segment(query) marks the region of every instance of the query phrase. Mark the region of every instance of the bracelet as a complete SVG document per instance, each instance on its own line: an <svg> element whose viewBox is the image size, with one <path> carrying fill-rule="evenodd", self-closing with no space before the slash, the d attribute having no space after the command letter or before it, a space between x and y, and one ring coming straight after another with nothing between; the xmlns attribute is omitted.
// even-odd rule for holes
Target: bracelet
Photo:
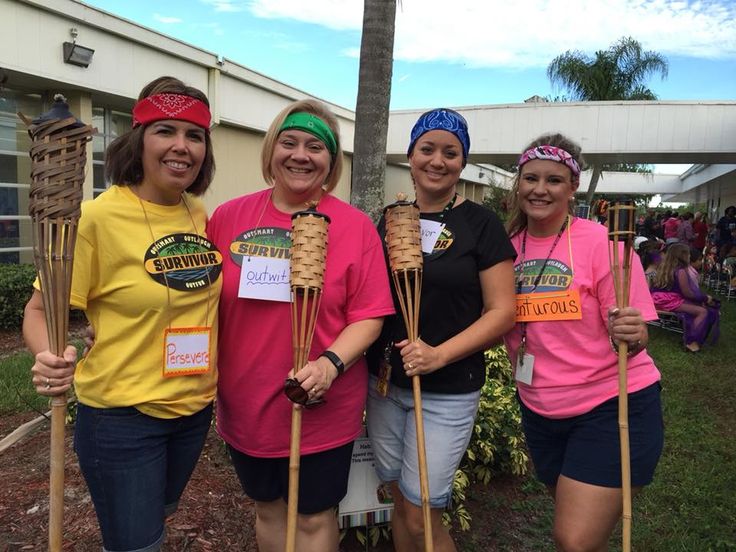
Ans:
<svg viewBox="0 0 736 552"><path fill-rule="evenodd" d="M338 377L343 374L345 370L345 366L344 364L337 354L329 350L325 350L320 356L326 358L333 364L337 371L337 375Z"/></svg>
<svg viewBox="0 0 736 552"><path fill-rule="evenodd" d="M627 356L632 356L638 353L640 349L641 344L641 340L637 340L637 342L629 345L629 348L627 352ZM609 335L609 340L612 349L615 354L618 354L619 350L618 345L614 342L613 337Z"/></svg>

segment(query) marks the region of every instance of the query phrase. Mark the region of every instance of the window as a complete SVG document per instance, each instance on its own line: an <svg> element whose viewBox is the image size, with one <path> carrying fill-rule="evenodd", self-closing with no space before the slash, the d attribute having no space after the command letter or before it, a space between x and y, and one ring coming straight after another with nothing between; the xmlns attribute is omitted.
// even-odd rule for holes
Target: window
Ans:
<svg viewBox="0 0 736 552"><path fill-rule="evenodd" d="M30 170L31 164L29 156L30 139L25 125L15 113L20 112L30 119L35 118L43 112L43 102L40 95L5 89L0 96L0 263L32 263L32 234L30 218L27 214L30 185Z"/></svg>
<svg viewBox="0 0 736 552"><path fill-rule="evenodd" d="M130 129L132 124L132 118L130 114L116 111L100 107L93 107L92 126L98 129L98 134L93 137L93 194L95 198L106 189L110 183L104 181L104 153L106 149L113 140Z"/></svg>

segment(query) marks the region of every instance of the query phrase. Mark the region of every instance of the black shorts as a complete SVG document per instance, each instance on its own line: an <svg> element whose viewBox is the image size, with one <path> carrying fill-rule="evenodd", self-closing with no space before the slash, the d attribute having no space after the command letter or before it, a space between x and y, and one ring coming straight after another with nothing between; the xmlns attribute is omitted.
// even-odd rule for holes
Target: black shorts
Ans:
<svg viewBox="0 0 736 552"><path fill-rule="evenodd" d="M555 485L560 475L589 484L615 488L621 487L620 443L618 421L618 397L614 397L582 415L560 419L551 419L533 412L520 400L524 433L538 479L548 485ZM660 384L656 383L639 391L629 394L628 406L629 414L629 431L632 486L638 487L650 484L663 447L663 424L660 397Z"/></svg>
<svg viewBox="0 0 736 552"><path fill-rule="evenodd" d="M298 512L307 515L319 513L332 508L336 508L347 492L349 472L352 458L353 441L345 445L322 452L300 456ZM251 499L260 502L270 502L280 499L288 501L289 458L264 458L251 456L241 452L228 445L228 449L237 475L244 491Z"/></svg>

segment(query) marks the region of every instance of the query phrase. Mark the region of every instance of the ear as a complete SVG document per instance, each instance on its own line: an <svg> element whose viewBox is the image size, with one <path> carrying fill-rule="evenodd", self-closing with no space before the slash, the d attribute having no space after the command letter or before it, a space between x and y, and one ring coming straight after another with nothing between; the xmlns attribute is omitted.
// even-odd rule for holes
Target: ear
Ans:
<svg viewBox="0 0 736 552"><path fill-rule="evenodd" d="M580 181L579 176L575 177L574 175L571 181L571 197L574 197L575 192L576 193L579 186Z"/></svg>

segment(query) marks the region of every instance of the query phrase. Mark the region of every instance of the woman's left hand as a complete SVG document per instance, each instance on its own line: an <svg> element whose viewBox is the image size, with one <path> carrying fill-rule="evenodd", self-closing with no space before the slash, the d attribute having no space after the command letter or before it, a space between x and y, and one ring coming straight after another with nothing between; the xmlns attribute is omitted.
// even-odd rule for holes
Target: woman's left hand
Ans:
<svg viewBox="0 0 736 552"><path fill-rule="evenodd" d="M330 360L324 357L320 357L315 360L310 361L300 370L294 375L292 370L288 376L294 377L309 394L309 400L322 399L332 383L337 376L337 370Z"/></svg>
<svg viewBox="0 0 736 552"><path fill-rule="evenodd" d="M630 351L639 350L646 346L648 335L646 324L639 310L633 307L610 307L608 313L608 331L611 338L616 345L618 345L623 342L627 343Z"/></svg>
<svg viewBox="0 0 736 552"><path fill-rule="evenodd" d="M438 348L430 346L420 339L410 343L408 339L394 344L400 351L405 372L408 377L430 373L444 367L445 363L441 356Z"/></svg>

